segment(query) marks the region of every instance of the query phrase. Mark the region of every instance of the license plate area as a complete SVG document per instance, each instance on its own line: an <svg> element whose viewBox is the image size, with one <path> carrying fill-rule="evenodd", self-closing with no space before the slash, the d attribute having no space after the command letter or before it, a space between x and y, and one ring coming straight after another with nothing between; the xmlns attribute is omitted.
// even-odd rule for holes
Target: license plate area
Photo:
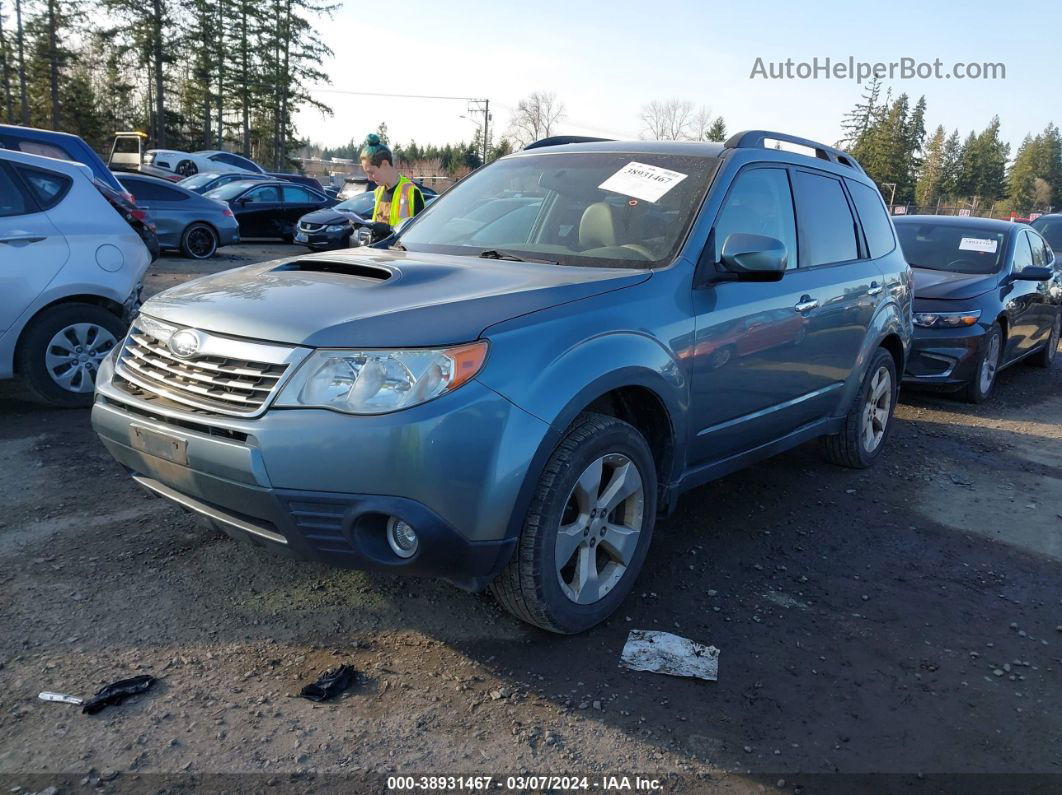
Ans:
<svg viewBox="0 0 1062 795"><path fill-rule="evenodd" d="M187 441L182 438L162 433L136 425L130 425L130 438L132 447L140 451L176 464L188 465L187 450Z"/></svg>

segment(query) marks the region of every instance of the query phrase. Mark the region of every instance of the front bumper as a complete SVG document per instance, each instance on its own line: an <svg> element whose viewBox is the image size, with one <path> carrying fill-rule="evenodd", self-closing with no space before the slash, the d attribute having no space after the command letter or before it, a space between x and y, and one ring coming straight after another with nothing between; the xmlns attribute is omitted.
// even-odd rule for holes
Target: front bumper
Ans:
<svg viewBox="0 0 1062 795"><path fill-rule="evenodd" d="M935 386L945 389L958 389L976 376L978 362L982 349L986 329L979 324L970 327L954 329L930 329L915 327L911 350L905 369L903 383L908 385Z"/></svg>
<svg viewBox="0 0 1062 795"><path fill-rule="evenodd" d="M348 229L337 232L327 232L322 230L313 232L306 232L300 228L296 228L296 237L295 242L315 250L326 250L348 247L352 230ZM300 239L305 236L305 240Z"/></svg>
<svg viewBox="0 0 1062 795"><path fill-rule="evenodd" d="M441 578L468 590L480 590L505 566L517 541L508 531L528 463L550 430L547 425L475 381L439 399L405 411L370 417L345 415L323 410L272 410L257 419L237 419L166 410L130 396L112 383L111 359L100 370L91 423L105 446L141 486L194 512L228 534L295 557L347 568L373 569ZM389 516L401 517L416 529L421 544L413 558L401 559L388 546L384 530ZM182 455L170 461L136 443L136 428L181 441Z"/></svg>

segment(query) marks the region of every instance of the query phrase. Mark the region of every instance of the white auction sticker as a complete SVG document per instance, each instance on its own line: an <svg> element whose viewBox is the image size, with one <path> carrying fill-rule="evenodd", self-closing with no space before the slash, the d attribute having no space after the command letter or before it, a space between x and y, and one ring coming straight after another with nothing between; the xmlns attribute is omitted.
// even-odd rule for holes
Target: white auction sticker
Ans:
<svg viewBox="0 0 1062 795"><path fill-rule="evenodd" d="M987 239L963 237L960 242L959 249L962 250L986 253L996 253L999 242L995 239Z"/></svg>
<svg viewBox="0 0 1062 795"><path fill-rule="evenodd" d="M607 190L651 202L656 202L676 185L689 175L651 165L632 161L599 185L600 189Z"/></svg>

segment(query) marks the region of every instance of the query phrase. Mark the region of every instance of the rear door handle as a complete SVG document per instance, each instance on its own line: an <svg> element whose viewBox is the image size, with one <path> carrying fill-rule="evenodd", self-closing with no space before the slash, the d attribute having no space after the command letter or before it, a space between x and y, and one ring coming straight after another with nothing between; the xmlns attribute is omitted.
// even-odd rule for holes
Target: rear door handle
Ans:
<svg viewBox="0 0 1062 795"><path fill-rule="evenodd" d="M0 244L6 244L19 247L31 244L45 240L46 236L15 236L17 237L4 238L0 238Z"/></svg>
<svg viewBox="0 0 1062 795"><path fill-rule="evenodd" d="M872 281L869 288L867 291L867 294L873 296L877 295L881 293L884 288L875 281Z"/></svg>
<svg viewBox="0 0 1062 795"><path fill-rule="evenodd" d="M795 305L795 310L801 313L805 313L819 306L819 302L808 295L801 296L800 302Z"/></svg>

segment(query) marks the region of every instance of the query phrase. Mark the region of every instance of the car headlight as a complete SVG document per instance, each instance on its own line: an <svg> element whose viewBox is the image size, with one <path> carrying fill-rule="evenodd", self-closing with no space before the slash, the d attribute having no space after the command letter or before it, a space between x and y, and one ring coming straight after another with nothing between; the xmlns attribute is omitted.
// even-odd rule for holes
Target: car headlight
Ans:
<svg viewBox="0 0 1062 795"><path fill-rule="evenodd" d="M348 224L333 224L326 227L326 231L331 232L341 232L345 230L350 228Z"/></svg>
<svg viewBox="0 0 1062 795"><path fill-rule="evenodd" d="M475 343L442 349L376 350L349 350L341 349L319 350L306 359L278 397L276 405L282 407L317 407L355 414L381 414L415 406L454 390L473 378L480 370L485 360L488 348L486 340Z"/></svg>
<svg viewBox="0 0 1062 795"><path fill-rule="evenodd" d="M980 309L962 312L914 312L913 317L914 325L925 328L956 328L972 326L976 323L981 314Z"/></svg>

